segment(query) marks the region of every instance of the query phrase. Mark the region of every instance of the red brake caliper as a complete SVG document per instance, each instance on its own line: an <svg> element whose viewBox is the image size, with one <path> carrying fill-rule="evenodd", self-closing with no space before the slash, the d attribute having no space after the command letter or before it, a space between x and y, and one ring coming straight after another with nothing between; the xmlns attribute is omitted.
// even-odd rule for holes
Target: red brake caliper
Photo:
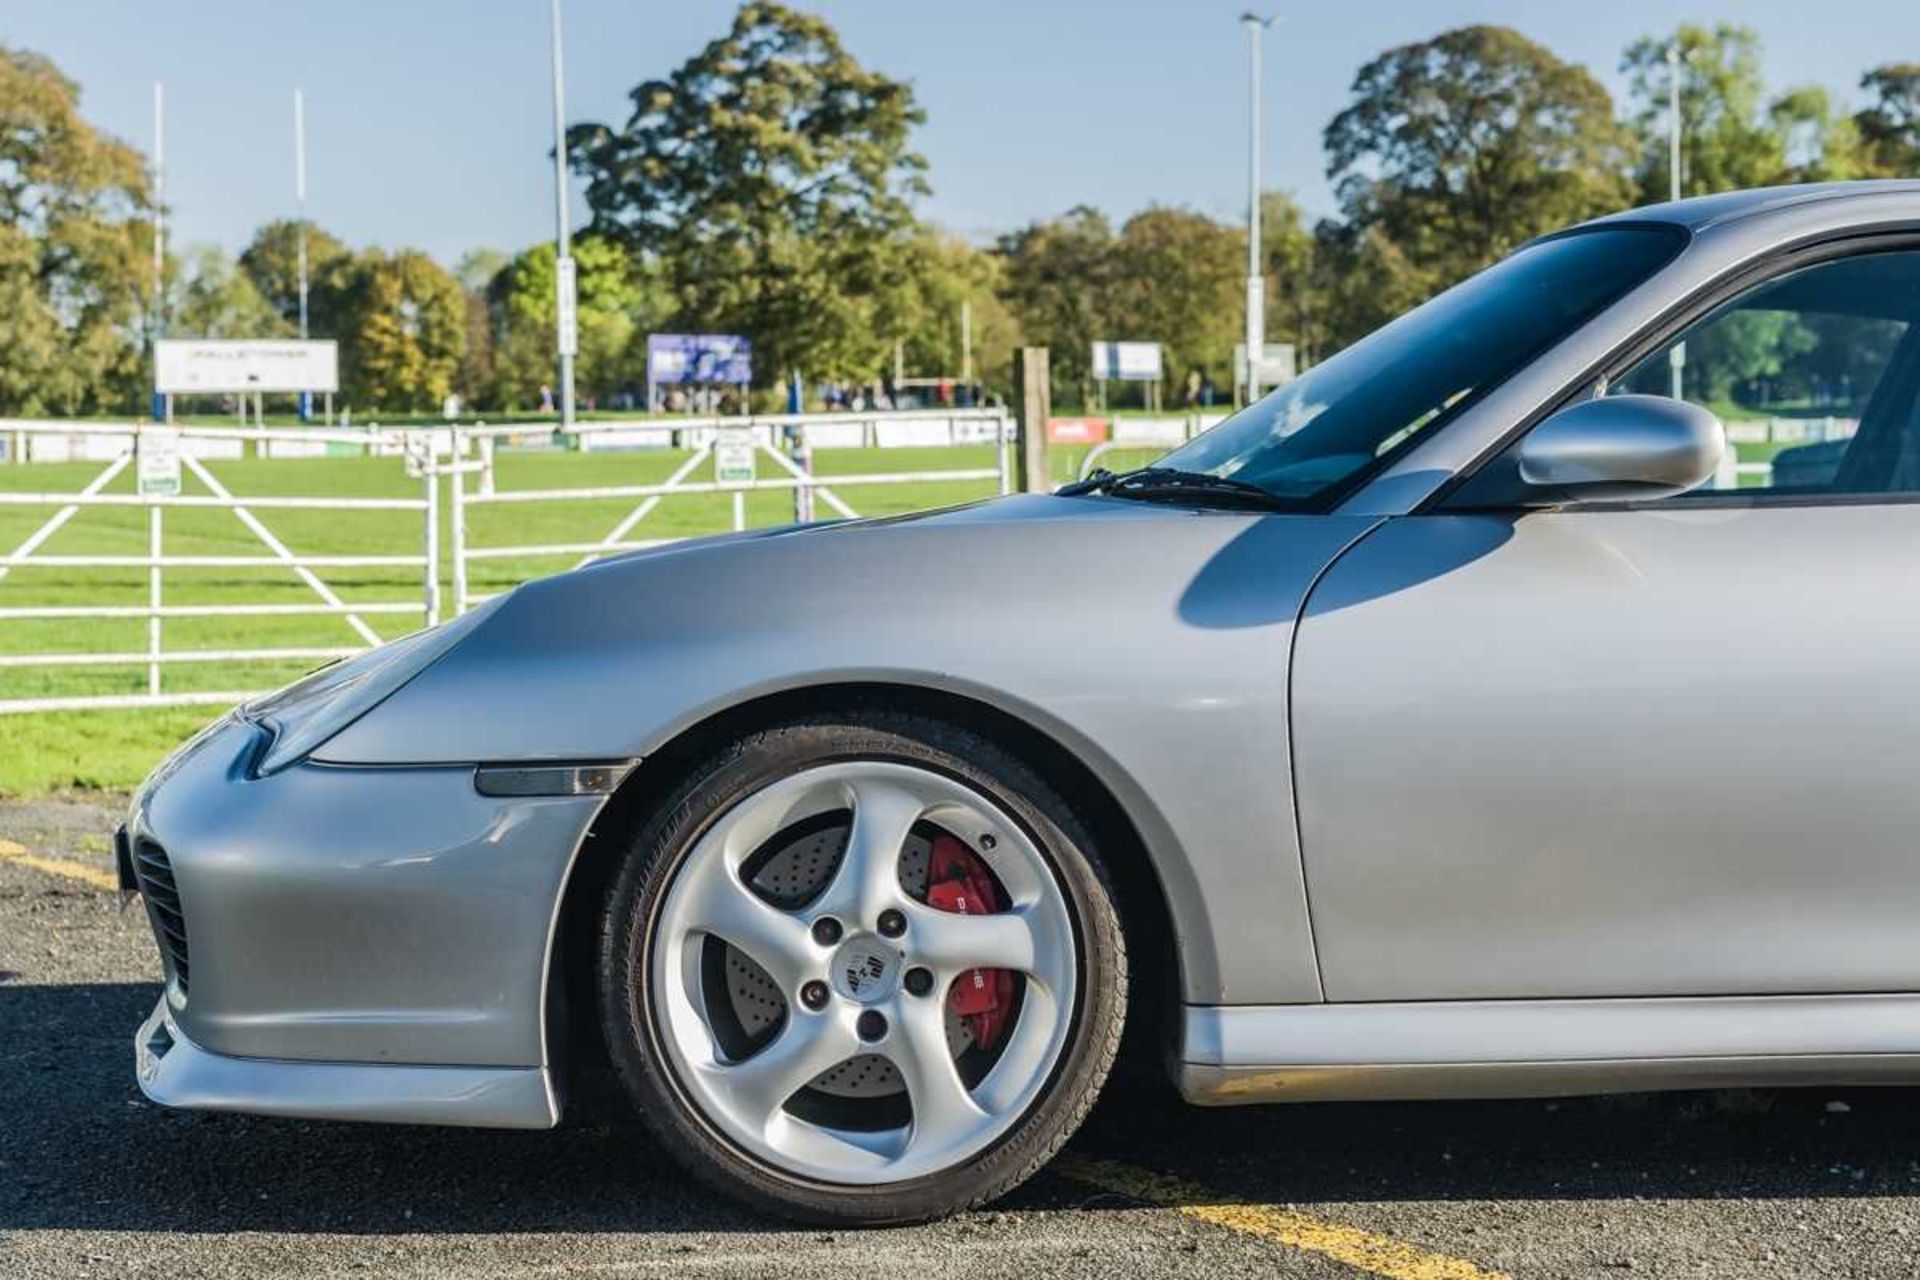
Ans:
<svg viewBox="0 0 1920 1280"><path fill-rule="evenodd" d="M980 858L954 837L942 834L933 841L930 856L926 902L935 909L962 914L992 914L1002 909L992 874ZM951 990L949 1003L955 1013L967 1019L976 1043L985 1050L995 1048L1006 1031L1015 996L1014 972L1003 969L976 968L962 975Z"/></svg>

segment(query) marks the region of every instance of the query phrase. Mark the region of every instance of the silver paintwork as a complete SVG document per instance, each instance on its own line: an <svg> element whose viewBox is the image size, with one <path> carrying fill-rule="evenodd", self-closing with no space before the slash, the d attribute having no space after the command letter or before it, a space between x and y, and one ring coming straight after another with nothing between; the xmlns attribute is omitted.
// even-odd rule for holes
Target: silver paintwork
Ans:
<svg viewBox="0 0 1920 1280"><path fill-rule="evenodd" d="M1193 1100L1216 1105L1280 1096L1290 1100L1545 1095L1574 1092L1858 1081L1872 1083L1920 1079L1920 995L1855 995L1582 1000L1343 1003L1289 1007L1191 1007L1184 1012L1180 1058L1182 1087Z"/></svg>
<svg viewBox="0 0 1920 1280"><path fill-rule="evenodd" d="M1331 568L1310 604L1295 657L1296 780L1319 960L1329 1001L1354 1001L1920 990L1915 777L1920 751L1920 504L1432 515L1390 523Z"/></svg>
<svg viewBox="0 0 1920 1280"><path fill-rule="evenodd" d="M1077 950L1062 891L1042 855L1017 822L970 786L920 767L863 760L811 769L769 785L731 808L691 849L661 907L650 985L660 1002L661 1038L674 1071L706 1116L748 1151L794 1173L839 1183L874 1184L925 1176L970 1157L1000 1138L1032 1104L1065 1046L1077 980ZM790 999L785 1023L772 1042L743 1061L729 1061L708 1022L700 952L711 936L751 956L781 992L795 993L809 980L826 980L837 995L818 1011ZM905 893L899 870L910 829L921 820L967 838L994 837L980 852L1011 897L1006 912L962 916L933 909ZM746 889L741 864L778 832L811 816L844 810L852 811L851 831L836 873L803 915L777 909ZM832 1068L865 1053L891 1061L906 1086L913 1118L903 1129L856 1133L807 1122L782 1109L793 1094ZM950 1048L944 995L965 972L978 967L1010 970L1026 978L1020 1011L996 1062L972 1090L963 1083ZM851 989L843 980L843 956L882 957L876 981ZM839 920L849 932L837 945L823 946L810 935L808 922L823 916ZM900 974L913 965L931 970L935 995L916 996L900 987ZM886 1018L887 1034L868 1043L856 1031L856 1019L871 1010ZM903 912L908 928L897 941L877 934L879 917L887 909Z"/></svg>
<svg viewBox="0 0 1920 1280"><path fill-rule="evenodd" d="M136 1036L136 1076L145 1096L162 1105L187 1109L394 1123L540 1129L557 1125L561 1108L547 1070L540 1068L422 1066L341 1062L311 1062L234 1057L212 1053L187 1038L175 1022L168 1000L163 997Z"/></svg>
<svg viewBox="0 0 1920 1280"><path fill-rule="evenodd" d="M1176 986L1189 1006L1182 1086L1205 1099L1648 1086L1730 1079L1917 1078L1920 882L1913 869L1920 712L1920 506L1888 504L1447 514L1429 509L1443 489L1552 409L1589 393L1622 350L1723 283L1801 246L1920 227L1920 183L1875 183L1718 197L1620 215L1683 226L1691 241L1673 262L1416 445L1326 517L1200 512L1100 498L1019 497L923 516L721 538L624 558L524 587L458 647L297 767L250 781L245 726L222 728L165 769L138 799L133 821L171 851L195 950L192 998L168 1005L187 1040L226 1060L222 1105L313 1114L380 1114L383 1085L346 1071L323 1101L299 1092L276 1060L547 1070L545 982L561 895L600 798L480 797L471 786L475 763L640 761L627 786L666 787L646 759L702 719L776 692L855 681L963 695L1017 718L1083 761L1137 830L1174 922Z"/></svg>
<svg viewBox="0 0 1920 1280"><path fill-rule="evenodd" d="M263 778L247 779L246 766L259 744L251 726L229 720L162 768L163 780L137 794L128 822L132 835L158 840L169 854L182 900L190 906L191 999L169 983L168 1001L185 1036L208 1052L246 1058L542 1068L549 1060L541 1018L555 911L573 855L604 796L506 800L478 795L471 767L373 770L301 764Z"/></svg>
<svg viewBox="0 0 1920 1280"><path fill-rule="evenodd" d="M1619 395L1579 402L1550 416L1527 434L1516 453L1519 478L1534 490L1538 505L1659 498L1689 491L1714 475L1727 446L1724 427L1710 411L1682 401L1647 395Z"/></svg>
<svg viewBox="0 0 1920 1280"><path fill-rule="evenodd" d="M1320 999L1294 832L1286 730L1287 661L1294 621L1317 573L1374 520L1205 512L1113 500L1023 496L914 518L832 525L646 553L524 586L467 642L321 750L321 760L368 765L473 759L646 757L699 720L767 693L843 682L878 682L955 692L1004 710L1068 747L1110 787L1152 851L1182 942L1181 986L1195 1002L1285 1002ZM652 786L643 762L633 781Z"/></svg>

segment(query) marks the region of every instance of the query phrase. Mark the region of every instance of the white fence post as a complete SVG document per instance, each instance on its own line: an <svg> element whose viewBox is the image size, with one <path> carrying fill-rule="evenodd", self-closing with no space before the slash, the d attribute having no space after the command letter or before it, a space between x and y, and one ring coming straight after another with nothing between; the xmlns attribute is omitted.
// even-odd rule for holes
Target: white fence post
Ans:
<svg viewBox="0 0 1920 1280"><path fill-rule="evenodd" d="M430 431L422 436L426 454L420 466L424 488L424 601L427 627L438 625L441 611L439 572L439 491L436 441Z"/></svg>
<svg viewBox="0 0 1920 1280"><path fill-rule="evenodd" d="M453 433L453 464L449 478L450 522L451 614L456 618L466 611L469 596L466 559L466 495L465 482L469 439L456 428Z"/></svg>
<svg viewBox="0 0 1920 1280"><path fill-rule="evenodd" d="M999 493L1003 496L1012 493L1011 434L1009 421L1004 415L999 418L996 429L997 443L997 461Z"/></svg>
<svg viewBox="0 0 1920 1280"><path fill-rule="evenodd" d="M162 617L163 599L163 506L154 500L149 507L149 546L152 563L149 572L149 604L152 611L148 626L148 694L157 698L161 692Z"/></svg>

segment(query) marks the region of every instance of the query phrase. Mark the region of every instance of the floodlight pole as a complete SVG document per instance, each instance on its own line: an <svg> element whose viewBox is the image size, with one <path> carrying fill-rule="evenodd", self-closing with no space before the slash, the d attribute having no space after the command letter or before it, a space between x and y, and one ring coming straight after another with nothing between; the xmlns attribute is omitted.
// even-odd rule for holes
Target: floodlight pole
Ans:
<svg viewBox="0 0 1920 1280"><path fill-rule="evenodd" d="M1681 69L1683 58L1677 34L1667 47L1666 58L1669 74L1669 196L1676 202L1682 198L1682 158ZM1671 398L1683 400L1684 382L1685 344L1678 341L1669 350L1669 389Z"/></svg>
<svg viewBox="0 0 1920 1280"><path fill-rule="evenodd" d="M1258 397L1255 381L1258 362L1264 351L1264 274L1262 268L1260 215L1261 187L1260 164L1261 160L1262 36L1275 20L1247 11L1239 19L1248 30L1250 60L1249 121L1249 196L1245 331L1245 380L1248 400Z"/></svg>
<svg viewBox="0 0 1920 1280"><path fill-rule="evenodd" d="M156 79L153 94L154 129L153 178L152 309L150 320L151 339L156 344L154 357L157 371L157 343L165 331L164 280L165 225L164 212L164 83ZM165 421L167 414L166 397L156 389L152 398L152 415L155 421Z"/></svg>
<svg viewBox="0 0 1920 1280"><path fill-rule="evenodd" d="M309 270L308 241L305 113L303 88L297 87L293 90L295 158L297 278L298 302L298 336L303 342L309 338ZM298 416L303 423L311 420L312 395L309 391L301 391L298 396Z"/></svg>
<svg viewBox="0 0 1920 1280"><path fill-rule="evenodd" d="M1677 38L1667 46L1666 57L1669 74L1669 198L1678 201L1682 194L1682 153L1680 99L1681 52Z"/></svg>
<svg viewBox="0 0 1920 1280"><path fill-rule="evenodd" d="M576 342L574 321L573 266L571 257L565 136L561 0L551 0L553 110L557 260L556 265L556 334L559 362L561 428L570 431L574 422L574 358Z"/></svg>
<svg viewBox="0 0 1920 1280"><path fill-rule="evenodd" d="M305 341L309 335L309 317L308 242L306 208L307 193L304 94L303 89L295 87L294 96L297 257L298 279L298 315L299 337Z"/></svg>

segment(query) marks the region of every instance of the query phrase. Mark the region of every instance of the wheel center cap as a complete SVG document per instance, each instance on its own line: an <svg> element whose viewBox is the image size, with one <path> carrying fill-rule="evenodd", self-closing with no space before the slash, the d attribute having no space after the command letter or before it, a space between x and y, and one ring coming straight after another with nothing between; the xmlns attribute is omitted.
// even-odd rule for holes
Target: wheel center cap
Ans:
<svg viewBox="0 0 1920 1280"><path fill-rule="evenodd" d="M859 934L850 938L835 952L831 965L831 980L836 992L847 998L863 1004L872 1004L891 996L898 982L901 966L899 952L887 942L870 934Z"/></svg>

